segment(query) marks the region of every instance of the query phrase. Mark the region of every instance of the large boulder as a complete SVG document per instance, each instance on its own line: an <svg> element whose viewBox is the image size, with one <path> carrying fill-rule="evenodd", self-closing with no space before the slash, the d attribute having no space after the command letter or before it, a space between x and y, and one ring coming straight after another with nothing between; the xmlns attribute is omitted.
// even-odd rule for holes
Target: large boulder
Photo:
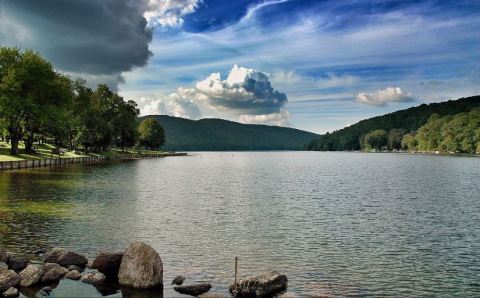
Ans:
<svg viewBox="0 0 480 298"><path fill-rule="evenodd" d="M272 296L277 293L286 289L288 281L286 275L280 273L275 271L267 272L255 276L251 276L241 280L237 284L237 297L268 297ZM229 289L233 295L235 288L235 284L232 284Z"/></svg>
<svg viewBox="0 0 480 298"><path fill-rule="evenodd" d="M24 256L9 256L6 263L7 263L9 269L16 271L20 271L26 268L29 262L29 258L28 258Z"/></svg>
<svg viewBox="0 0 480 298"><path fill-rule="evenodd" d="M42 283L46 283L60 280L63 276L69 272L68 269L65 268L56 263L45 263L43 267L44 267L44 273L41 279Z"/></svg>
<svg viewBox="0 0 480 298"><path fill-rule="evenodd" d="M153 248L146 244L140 241L135 241L129 245L123 256L119 270L118 277L119 284L126 287L145 289L159 287L163 287L163 266L161 258Z"/></svg>
<svg viewBox="0 0 480 298"><path fill-rule="evenodd" d="M120 266L123 256L123 252L111 253L113 252L101 252L95 259L92 264L92 269L96 269L104 274L107 278L112 279L117 279Z"/></svg>
<svg viewBox="0 0 480 298"><path fill-rule="evenodd" d="M55 263L60 265L64 267L71 265L75 265L84 268L89 260L84 256L75 252L66 250L61 248L55 248L45 256L44 263Z"/></svg>
<svg viewBox="0 0 480 298"><path fill-rule="evenodd" d="M11 270L3 270L1 271L0 272L0 292L2 292L7 290L12 287L15 287L20 281L20 277L15 271Z"/></svg>
<svg viewBox="0 0 480 298"><path fill-rule="evenodd" d="M211 284L209 283L201 283L192 285L184 286L175 286L173 289L179 293L194 296L198 296L209 291L211 288Z"/></svg>
<svg viewBox="0 0 480 298"><path fill-rule="evenodd" d="M44 269L42 265L31 265L33 264L29 265L19 273L20 278L20 282L19 283L21 287L30 287L40 281L44 273Z"/></svg>
<svg viewBox="0 0 480 298"><path fill-rule="evenodd" d="M104 283L106 279L106 277L103 273L93 270L83 274L81 277L81 281L86 283L94 285L98 285Z"/></svg>
<svg viewBox="0 0 480 298"><path fill-rule="evenodd" d="M17 289L13 287L10 288L6 291L3 293L3 297L6 298L14 298L19 297L19 293L18 289Z"/></svg>

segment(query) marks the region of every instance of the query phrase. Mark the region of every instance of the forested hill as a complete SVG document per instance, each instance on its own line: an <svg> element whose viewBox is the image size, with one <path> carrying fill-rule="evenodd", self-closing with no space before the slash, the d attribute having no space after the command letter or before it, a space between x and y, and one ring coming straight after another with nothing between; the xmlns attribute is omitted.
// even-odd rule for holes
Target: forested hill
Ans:
<svg viewBox="0 0 480 298"><path fill-rule="evenodd" d="M192 120L162 115L143 116L142 118L153 117L161 124L165 131L166 141L162 150L205 151L236 150L303 150L306 144L319 137L317 134L295 129L283 127L262 125L250 125L219 119L210 119Z"/></svg>
<svg viewBox="0 0 480 298"><path fill-rule="evenodd" d="M360 150L361 146L360 141L361 137L375 130L383 130L388 132L393 129L400 129L408 132L415 131L425 124L432 114L439 114L440 116L451 115L470 111L480 106L480 96L472 96L474 97L461 98L457 100L450 100L445 102L425 104L407 109L398 111L392 113L363 120L355 124L332 133L328 133L313 141L308 145L307 149L311 150L330 151L355 150Z"/></svg>

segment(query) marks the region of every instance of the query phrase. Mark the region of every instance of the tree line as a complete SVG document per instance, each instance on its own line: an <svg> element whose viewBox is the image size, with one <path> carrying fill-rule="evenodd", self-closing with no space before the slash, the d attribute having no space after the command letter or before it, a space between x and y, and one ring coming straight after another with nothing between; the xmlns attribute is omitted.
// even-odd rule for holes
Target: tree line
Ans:
<svg viewBox="0 0 480 298"><path fill-rule="evenodd" d="M88 88L84 79L73 80L68 76L54 70L53 66L36 52L29 50L22 51L15 47L0 47L0 137L10 142L12 155L18 155L20 142L24 143L26 152L34 152L34 142L48 142L74 150L80 147L86 151L105 151L113 147L124 149L138 145L154 149L159 148L164 142L164 131L158 122L147 119L139 126L138 122L139 110L136 103L131 100L126 100L113 91L106 84L99 84L95 90Z"/></svg>
<svg viewBox="0 0 480 298"><path fill-rule="evenodd" d="M401 149L410 151L431 152L468 153L480 153L480 107L467 113L461 113L454 115L441 116L437 114L431 115L426 124L420 127L417 131L407 132L403 129L393 129L388 132L384 130L375 130L361 137L362 150L399 150Z"/></svg>
<svg viewBox="0 0 480 298"><path fill-rule="evenodd" d="M309 143L306 147L307 150L330 151L359 150L365 149L364 139L366 135L376 130L382 130L386 133L378 132L371 136L369 142L375 142L374 139L379 137L380 143L384 147L391 149L398 149L399 145L398 134L410 133L418 131L429 119L433 114L437 114L441 117L469 112L480 107L480 96L473 96L444 102L425 104L383 115L363 120L350 126L321 136L317 139Z"/></svg>

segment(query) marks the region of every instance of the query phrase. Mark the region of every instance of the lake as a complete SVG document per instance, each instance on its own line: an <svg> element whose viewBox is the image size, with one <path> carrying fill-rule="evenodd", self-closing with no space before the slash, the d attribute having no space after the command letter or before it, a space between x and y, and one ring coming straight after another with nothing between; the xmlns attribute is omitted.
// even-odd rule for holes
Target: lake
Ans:
<svg viewBox="0 0 480 298"><path fill-rule="evenodd" d="M164 296L175 295L169 282L178 274L186 275L186 284L199 281L212 282L212 293L226 294L233 277L235 256L239 256L239 273L241 277L269 270L276 270L286 274L289 280L288 295L421 296L480 296L480 158L378 153L288 152L213 152L209 153L194 153L188 157L175 157L88 165L13 171L0 173L0 245L9 251L33 254L38 248L65 247L83 253L92 259L103 249L122 250L133 240L143 240L158 251L164 263ZM91 286L72 281L63 281L53 293L56 297L101 295Z"/></svg>

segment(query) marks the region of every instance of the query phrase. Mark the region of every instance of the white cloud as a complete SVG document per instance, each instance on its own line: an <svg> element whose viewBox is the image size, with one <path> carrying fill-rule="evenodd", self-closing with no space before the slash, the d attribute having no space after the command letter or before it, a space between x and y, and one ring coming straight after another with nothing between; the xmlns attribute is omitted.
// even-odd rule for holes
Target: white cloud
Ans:
<svg viewBox="0 0 480 298"><path fill-rule="evenodd" d="M400 87L389 87L383 90L379 90L369 93L361 93L357 94L356 98L357 102L358 102L375 106L384 106L390 102L408 102L416 100L411 93L403 92Z"/></svg>
<svg viewBox="0 0 480 298"><path fill-rule="evenodd" d="M172 27L180 27L183 23L183 17L194 12L198 7L201 4L202 0L148 0L148 9L145 13L144 16L147 20L151 26Z"/></svg>
<svg viewBox="0 0 480 298"><path fill-rule="evenodd" d="M160 94L153 98L142 97L138 103L142 115L146 115L165 114L173 116L196 120L201 118L202 114L197 104L192 100L194 91L195 90L181 87L176 92L167 96Z"/></svg>
<svg viewBox="0 0 480 298"><path fill-rule="evenodd" d="M288 118L290 117L290 113L289 112L285 110L281 110L280 112L268 114L260 115L240 115L239 120L239 122L247 124L271 124L279 126L283 126L288 124Z"/></svg>

